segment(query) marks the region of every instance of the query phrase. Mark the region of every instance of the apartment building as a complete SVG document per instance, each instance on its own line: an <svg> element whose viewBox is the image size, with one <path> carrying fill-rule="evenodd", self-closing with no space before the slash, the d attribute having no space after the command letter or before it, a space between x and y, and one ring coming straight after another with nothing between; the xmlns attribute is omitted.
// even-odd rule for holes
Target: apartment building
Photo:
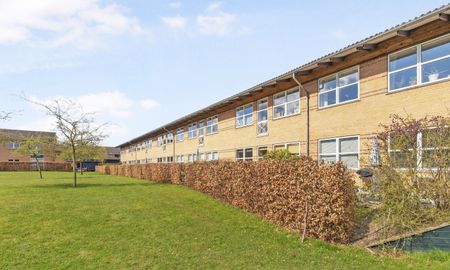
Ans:
<svg viewBox="0 0 450 270"><path fill-rule="evenodd" d="M18 154L14 151L19 148L21 143L27 138L31 136L38 137L46 138L51 141L56 141L57 137L55 132L33 131L26 130L6 129L0 129L0 162L27 162L31 161L30 156L26 156ZM47 147L42 149L42 154L39 158L40 161L52 161L50 162L56 161L57 151L53 148L51 149Z"/></svg>
<svg viewBox="0 0 450 270"><path fill-rule="evenodd" d="M316 159L332 162L338 160L343 161L348 167L356 169L362 166L362 162L369 160L374 146L374 134L380 130L379 124L388 122L390 114L410 114L414 117L422 117L426 115L449 115L450 106L450 5L446 5L348 46L253 87L121 144L121 161L125 164L160 162L191 162L197 160L231 159L238 160L258 160L268 151L275 149L286 149L296 154L308 155Z"/></svg>

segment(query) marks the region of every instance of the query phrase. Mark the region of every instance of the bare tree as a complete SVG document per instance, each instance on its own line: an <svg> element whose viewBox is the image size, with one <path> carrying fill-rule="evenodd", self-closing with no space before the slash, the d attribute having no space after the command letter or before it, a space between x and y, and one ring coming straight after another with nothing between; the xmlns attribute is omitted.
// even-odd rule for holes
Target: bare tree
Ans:
<svg viewBox="0 0 450 270"><path fill-rule="evenodd" d="M10 119L12 114L11 112L1 111L0 112L0 120L8 120Z"/></svg>
<svg viewBox="0 0 450 270"><path fill-rule="evenodd" d="M71 100L59 98L48 104L42 103L25 98L25 100L41 107L47 114L55 119L56 129L61 137L63 145L69 148L73 171L73 186L77 187L77 164L79 149L82 149L86 145L94 146L99 145L100 142L107 137L104 133L103 130L106 124L96 125L92 113L85 113L81 105Z"/></svg>

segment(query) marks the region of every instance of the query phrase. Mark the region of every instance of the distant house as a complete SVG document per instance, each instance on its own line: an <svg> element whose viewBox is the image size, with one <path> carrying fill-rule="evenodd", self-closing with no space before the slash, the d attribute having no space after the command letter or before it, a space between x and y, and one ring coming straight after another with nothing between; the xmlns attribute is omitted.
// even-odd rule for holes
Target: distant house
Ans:
<svg viewBox="0 0 450 270"><path fill-rule="evenodd" d="M29 156L25 156L16 154L15 151L19 148L21 143L27 138L32 136L36 136L45 137L52 141L56 142L57 137L55 132L33 131L27 130L5 129L0 129L0 162L27 162L31 161ZM46 148L43 153L38 159L43 162L45 161L50 162L56 161L57 157L57 150L54 148Z"/></svg>
<svg viewBox="0 0 450 270"><path fill-rule="evenodd" d="M77 166L79 170L81 165L83 169L85 171L93 171L95 170L95 166L102 163L105 164L113 164L120 163L120 148L114 147L104 147L105 149L105 155L103 159L102 160L98 160L86 161L82 162L82 165L78 164Z"/></svg>

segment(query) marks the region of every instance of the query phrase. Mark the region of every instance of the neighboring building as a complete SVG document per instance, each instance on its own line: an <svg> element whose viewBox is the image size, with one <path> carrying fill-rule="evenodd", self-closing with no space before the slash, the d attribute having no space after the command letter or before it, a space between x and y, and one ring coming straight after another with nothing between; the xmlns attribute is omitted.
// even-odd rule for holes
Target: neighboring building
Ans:
<svg viewBox="0 0 450 270"><path fill-rule="evenodd" d="M95 171L95 166L102 163L105 164L115 164L120 163L120 148L116 147L103 147L105 150L105 155L103 159L102 160L98 160L84 161L82 164L83 170L88 171ZM77 164L77 168L79 169L81 164Z"/></svg>
<svg viewBox="0 0 450 270"><path fill-rule="evenodd" d="M120 145L122 163L127 164L158 162L187 162L197 160L232 159L241 160L256 160L272 149L287 149L296 154L308 154L317 159L328 161L342 160L351 168L360 168L360 160L367 160L371 152L372 139L375 133L380 130L379 124L389 122L389 115L410 113L413 117L422 117L426 115L448 115L450 108L450 5L446 5L414 19L384 31L311 62L158 128Z"/></svg>
<svg viewBox="0 0 450 270"><path fill-rule="evenodd" d="M35 161L30 159L30 156L16 155L15 150L19 148L20 144L28 137L33 136L45 137L52 141L57 142L56 132L31 131L27 130L0 129L0 162L24 162ZM44 162L51 162L56 161L57 154L55 149L51 148L44 148L44 154L38 159Z"/></svg>

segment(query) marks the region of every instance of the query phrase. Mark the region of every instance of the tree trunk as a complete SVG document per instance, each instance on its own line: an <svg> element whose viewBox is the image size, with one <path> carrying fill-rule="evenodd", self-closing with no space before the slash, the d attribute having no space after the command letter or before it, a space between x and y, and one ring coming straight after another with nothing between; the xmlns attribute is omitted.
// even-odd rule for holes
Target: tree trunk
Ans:
<svg viewBox="0 0 450 270"><path fill-rule="evenodd" d="M75 148L76 147L72 146L72 159L73 175L73 186L76 187L77 187L77 174L76 169L77 171L76 162L76 157Z"/></svg>
<svg viewBox="0 0 450 270"><path fill-rule="evenodd" d="M80 174L83 175L83 163L84 162L80 161Z"/></svg>
<svg viewBox="0 0 450 270"><path fill-rule="evenodd" d="M39 161L36 155L35 157L36 165L39 172L40 178L41 179L43 179L42 174L42 172Z"/></svg>

